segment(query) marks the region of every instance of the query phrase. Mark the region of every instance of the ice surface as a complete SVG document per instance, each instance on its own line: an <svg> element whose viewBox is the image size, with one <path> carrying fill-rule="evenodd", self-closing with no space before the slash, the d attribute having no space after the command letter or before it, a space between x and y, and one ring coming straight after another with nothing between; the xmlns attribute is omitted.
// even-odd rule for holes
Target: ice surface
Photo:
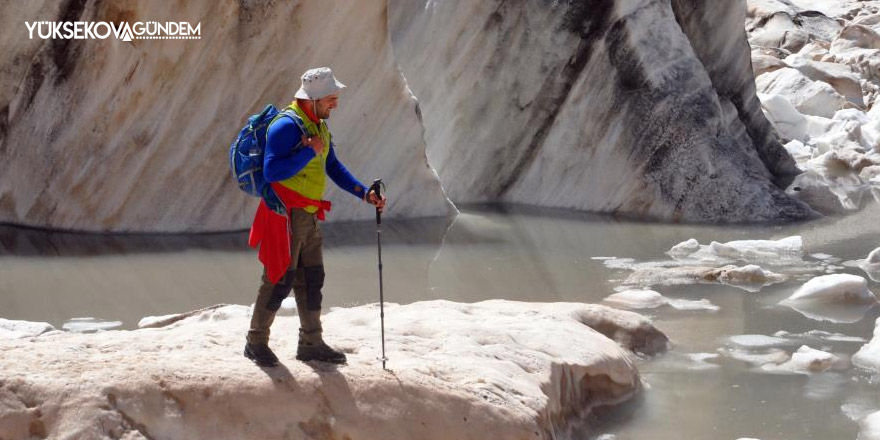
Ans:
<svg viewBox="0 0 880 440"><path fill-rule="evenodd" d="M630 349L665 346L666 338L640 315L603 306L571 303L542 304L493 301L472 304L432 301L406 305L386 304L385 330L389 372L381 369L378 304L331 311L323 316L324 338L348 354L349 364L341 367L295 361L297 317L279 315L274 324L271 345L285 366L262 370L240 355L249 321L247 306L221 306L172 316L185 316L161 327L87 334L58 332L52 336L0 341L2 381L18 385L4 388L13 404L0 408L3 437L28 439L38 419L43 438L102 438L109 433L118 438L140 438L138 432L149 432L152 438L305 438L315 431L327 438L389 439L394 438L446 439L529 438L549 439L552 428L562 427L587 407L622 404L642 389Z"/></svg>
<svg viewBox="0 0 880 440"><path fill-rule="evenodd" d="M0 339L12 339L37 336L44 333L55 330L54 326L44 322L36 322L17 320L11 320L0 318Z"/></svg>

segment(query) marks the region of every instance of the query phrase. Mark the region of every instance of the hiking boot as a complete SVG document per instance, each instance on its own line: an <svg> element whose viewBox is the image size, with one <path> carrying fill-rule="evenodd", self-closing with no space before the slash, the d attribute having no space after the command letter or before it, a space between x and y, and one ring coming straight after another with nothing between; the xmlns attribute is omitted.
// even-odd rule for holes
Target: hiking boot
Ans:
<svg viewBox="0 0 880 440"><path fill-rule="evenodd" d="M279 365L279 360L270 348L265 344L253 344L247 343L244 350L244 356L251 360L259 366L264 367L273 367Z"/></svg>
<svg viewBox="0 0 880 440"><path fill-rule="evenodd" d="M321 342L316 344L301 344L298 346L296 359L304 362L313 360L337 364L343 364L347 362L346 355L342 352L329 347L326 343Z"/></svg>

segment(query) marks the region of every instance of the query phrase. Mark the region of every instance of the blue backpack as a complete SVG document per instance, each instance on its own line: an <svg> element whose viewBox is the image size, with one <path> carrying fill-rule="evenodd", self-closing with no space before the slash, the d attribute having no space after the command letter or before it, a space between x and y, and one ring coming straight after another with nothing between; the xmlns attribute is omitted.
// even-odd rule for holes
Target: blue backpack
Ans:
<svg viewBox="0 0 880 440"><path fill-rule="evenodd" d="M300 118L290 108L280 112L274 105L269 104L259 113L249 117L246 124L232 143L229 152L230 167L233 175L240 189L249 195L263 198L274 209L280 205L280 201L265 178L263 172L264 155L268 129L269 125L279 117L286 116L291 118L304 134L306 131Z"/></svg>

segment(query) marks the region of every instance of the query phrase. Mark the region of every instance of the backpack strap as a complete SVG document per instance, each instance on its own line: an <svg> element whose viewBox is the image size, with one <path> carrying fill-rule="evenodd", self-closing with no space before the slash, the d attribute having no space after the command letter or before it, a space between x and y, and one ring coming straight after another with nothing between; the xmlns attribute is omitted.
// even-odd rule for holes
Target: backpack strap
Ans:
<svg viewBox="0 0 880 440"><path fill-rule="evenodd" d="M289 117L297 126L300 130L302 134L308 133L302 121L299 117L295 112L288 108L280 112L275 115L268 125L266 131L266 142L268 142L269 127L279 119L285 116ZM293 148L295 150L303 146L301 139Z"/></svg>

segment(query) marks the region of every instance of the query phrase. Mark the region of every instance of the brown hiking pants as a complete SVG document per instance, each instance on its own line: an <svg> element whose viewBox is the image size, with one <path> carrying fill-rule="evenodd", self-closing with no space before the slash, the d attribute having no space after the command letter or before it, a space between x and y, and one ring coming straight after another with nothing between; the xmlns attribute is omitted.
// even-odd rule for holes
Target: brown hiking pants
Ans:
<svg viewBox="0 0 880 440"><path fill-rule="evenodd" d="M322 341L320 317L324 276L322 252L322 237L316 215L308 213L302 209L294 209L290 210L291 263L283 278L274 285L268 279L264 267L247 337L249 344L268 344L271 326L283 300L293 291L300 320L299 343L315 344Z"/></svg>

